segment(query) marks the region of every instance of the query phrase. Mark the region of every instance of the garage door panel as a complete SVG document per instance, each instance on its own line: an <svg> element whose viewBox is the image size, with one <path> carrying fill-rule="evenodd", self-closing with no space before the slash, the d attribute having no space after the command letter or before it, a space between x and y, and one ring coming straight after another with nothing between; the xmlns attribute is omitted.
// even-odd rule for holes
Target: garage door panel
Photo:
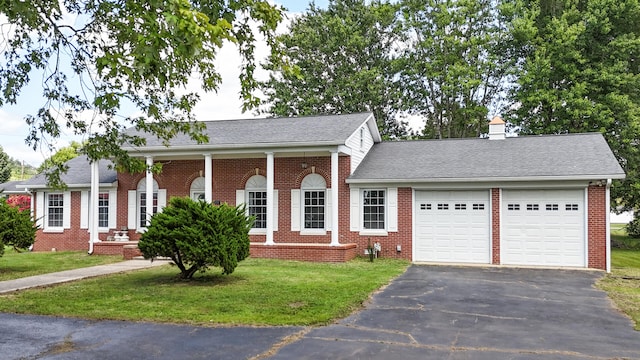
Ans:
<svg viewBox="0 0 640 360"><path fill-rule="evenodd" d="M490 263L489 220L489 196L488 191L415 191L416 207L415 225L416 231L414 261Z"/></svg>
<svg viewBox="0 0 640 360"><path fill-rule="evenodd" d="M526 265L575 266L585 266L584 216L584 190L503 190L501 219L502 225L501 260L503 264Z"/></svg>

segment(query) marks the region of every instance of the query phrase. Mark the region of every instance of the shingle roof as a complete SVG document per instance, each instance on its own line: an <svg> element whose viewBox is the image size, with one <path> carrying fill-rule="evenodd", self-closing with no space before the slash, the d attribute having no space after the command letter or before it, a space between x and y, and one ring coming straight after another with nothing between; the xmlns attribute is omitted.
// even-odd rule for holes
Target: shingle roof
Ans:
<svg viewBox="0 0 640 360"><path fill-rule="evenodd" d="M66 164L69 168L67 172L61 175L61 179L66 185L71 186L77 185L88 186L91 182L91 167L87 157L88 156L82 155L70 160ZM114 183L117 179L117 172L113 169L109 169L109 166L113 163L109 160L99 160L99 183ZM25 187L46 187L47 183L47 180L44 174L39 174L24 182Z"/></svg>
<svg viewBox="0 0 640 360"><path fill-rule="evenodd" d="M442 181L458 179L490 179L545 178L584 178L592 175L594 179L609 178L622 178L625 174L601 134L589 133L583 134L532 136L513 137L502 140L474 139L459 139L389 142L375 144L369 153L353 174L349 177L348 182L385 181Z"/></svg>
<svg viewBox="0 0 640 360"><path fill-rule="evenodd" d="M295 145L335 145L344 144L348 137L354 133L361 125L371 117L372 113L359 113L355 114L332 115L280 118L265 118L232 120L202 121L206 127L205 133L209 138L209 144L198 145L188 135L179 134L170 141L171 147L202 146L223 148L227 147L240 148L256 147L262 144ZM140 134L147 139L147 147L154 147L163 146L162 142L156 138L134 130L129 130L130 134Z"/></svg>
<svg viewBox="0 0 640 360"><path fill-rule="evenodd" d="M2 191L6 194L15 193L24 193L24 187L20 186L19 188L18 186L24 183L24 180L18 180L14 181L10 181L0 184L0 191Z"/></svg>

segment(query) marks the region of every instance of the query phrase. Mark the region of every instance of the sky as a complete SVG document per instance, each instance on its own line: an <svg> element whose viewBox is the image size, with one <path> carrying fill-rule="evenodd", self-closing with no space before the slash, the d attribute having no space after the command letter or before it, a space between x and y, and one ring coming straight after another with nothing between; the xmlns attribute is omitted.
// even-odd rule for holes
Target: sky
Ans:
<svg viewBox="0 0 640 360"><path fill-rule="evenodd" d="M28 135L29 128L24 120L25 116L35 113L44 102L40 95L42 90L37 86L39 82L36 78L23 90L16 105L9 105L0 107L0 144L5 152L13 158L34 166L40 165L44 159L52 154L41 148L34 150L25 144L25 139ZM201 94L201 103L193 110L198 120L212 120L246 118L257 117L252 112L242 113L239 95L240 84L238 79L239 69L239 58L232 45L222 48L218 56L218 69L222 76L222 83L217 93ZM287 9L287 16L291 18L305 11L308 7L309 0L273 0ZM65 132L55 144L57 148L66 146L72 141L82 141L81 137ZM263 44L257 44L256 54L266 56L268 48ZM315 0L316 7L326 8L329 0ZM257 73L257 77L266 76L265 72ZM286 31L286 24L281 26L280 31Z"/></svg>

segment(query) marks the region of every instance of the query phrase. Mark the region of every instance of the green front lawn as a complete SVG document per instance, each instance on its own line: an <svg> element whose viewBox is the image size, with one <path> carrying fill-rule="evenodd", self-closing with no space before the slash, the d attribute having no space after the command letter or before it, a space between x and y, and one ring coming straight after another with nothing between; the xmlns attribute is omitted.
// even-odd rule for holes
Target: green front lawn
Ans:
<svg viewBox="0 0 640 360"><path fill-rule="evenodd" d="M326 324L338 318L346 316L362 306L373 291L388 283L406 269L409 263L405 261L385 259L378 259L373 263L360 259L338 264L301 262L260 259L247 259L239 264L234 273L228 276L220 275L220 269L213 269L204 274L197 274L192 281L179 280L178 269L169 265L132 272L85 280L47 288L29 290L0 297L0 311L7 312L81 317L95 319L109 319L185 323L201 325L229 324L234 325L303 325Z"/></svg>
<svg viewBox="0 0 640 360"><path fill-rule="evenodd" d="M117 262L122 261L122 256L101 256L96 255L90 256L85 252L23 252L19 253L10 247L5 247L5 253L0 259L0 281L10 280L19 278L72 269Z"/></svg>
<svg viewBox="0 0 640 360"><path fill-rule="evenodd" d="M612 238L612 251L611 256L612 272L598 281L597 286L601 289L606 291L619 309L630 317L634 322L636 331L640 329L640 240L628 237L620 224L612 224L611 230Z"/></svg>

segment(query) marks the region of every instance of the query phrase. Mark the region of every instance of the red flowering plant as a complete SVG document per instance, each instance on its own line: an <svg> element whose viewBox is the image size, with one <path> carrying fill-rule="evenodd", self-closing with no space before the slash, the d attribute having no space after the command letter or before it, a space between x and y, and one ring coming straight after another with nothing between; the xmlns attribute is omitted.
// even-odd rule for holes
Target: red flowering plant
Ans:
<svg viewBox="0 0 640 360"><path fill-rule="evenodd" d="M10 195L7 200L7 204L11 206L16 207L21 211L30 210L31 198L29 195Z"/></svg>

